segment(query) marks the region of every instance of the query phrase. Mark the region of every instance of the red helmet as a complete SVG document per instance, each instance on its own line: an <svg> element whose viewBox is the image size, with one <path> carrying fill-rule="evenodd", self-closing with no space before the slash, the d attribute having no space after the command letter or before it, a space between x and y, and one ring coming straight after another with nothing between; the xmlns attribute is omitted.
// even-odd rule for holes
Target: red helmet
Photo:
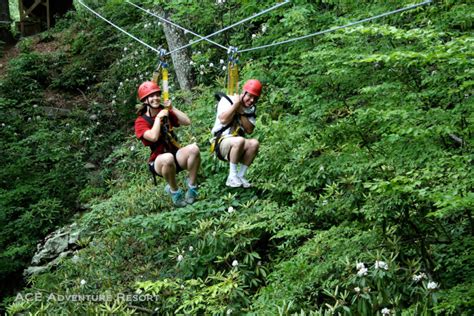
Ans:
<svg viewBox="0 0 474 316"><path fill-rule="evenodd" d="M249 79L243 86L243 90L249 93L258 97L259 97L261 93L262 85L259 80L253 79Z"/></svg>
<svg viewBox="0 0 474 316"><path fill-rule="evenodd" d="M156 92L160 92L161 90L159 86L154 82L152 81L146 81L141 84L138 89L138 97L140 101L142 101L148 96Z"/></svg>

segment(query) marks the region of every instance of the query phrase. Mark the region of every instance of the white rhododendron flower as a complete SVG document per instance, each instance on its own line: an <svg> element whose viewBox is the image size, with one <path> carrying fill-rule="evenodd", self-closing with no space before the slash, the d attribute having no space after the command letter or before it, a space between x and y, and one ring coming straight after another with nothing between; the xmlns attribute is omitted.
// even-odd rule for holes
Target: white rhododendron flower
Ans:
<svg viewBox="0 0 474 316"><path fill-rule="evenodd" d="M376 261L375 264L375 269L381 269L388 270L388 264L383 261Z"/></svg>
<svg viewBox="0 0 474 316"><path fill-rule="evenodd" d="M419 282L421 280L426 278L426 274L425 273L421 273L418 275L413 275L412 279L414 280L412 281Z"/></svg>
<svg viewBox="0 0 474 316"><path fill-rule="evenodd" d="M361 268L357 273L358 276L363 276L367 275L368 269L366 268Z"/></svg>

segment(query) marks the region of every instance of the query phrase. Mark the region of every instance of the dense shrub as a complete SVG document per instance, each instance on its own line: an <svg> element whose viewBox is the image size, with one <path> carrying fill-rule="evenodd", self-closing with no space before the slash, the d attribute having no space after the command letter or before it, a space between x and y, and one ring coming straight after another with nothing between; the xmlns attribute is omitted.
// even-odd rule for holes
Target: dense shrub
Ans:
<svg viewBox="0 0 474 316"><path fill-rule="evenodd" d="M248 172L256 188L245 191L224 188L227 166L214 160L207 151L209 132L215 113L212 93L225 85L221 61L227 54L204 43L192 47L192 57L199 84L193 91L191 104L180 103L189 95L172 90L174 105L191 115L193 127L178 129L183 143L197 142L202 150L200 201L177 211L163 193L163 182L153 187L144 164L149 152L131 134L136 86L150 75L157 63L155 55L131 43L83 12L72 19L83 24L82 32L72 40L61 81L68 89L89 86L88 95L99 98L88 106L87 115L97 114L103 127L89 126L83 133L71 131L66 137L74 139L80 150L62 154L101 159L101 169L80 192L79 198L92 206L78 221L85 232L75 257L63 261L56 270L30 278L31 286L22 292L88 295L106 294L109 299L96 302L48 301L46 296L39 302L18 299L8 306L9 312L32 312L86 314L156 312L160 314L349 315L470 315L474 307L472 299L473 173L472 23L469 18L473 7L466 1L444 1L377 21L303 41L241 55L241 81L255 76L265 82L264 94L259 102L256 136L261 142L260 154ZM285 40L405 6L408 2L336 1L296 1L218 37L214 40L243 48ZM179 23L204 35L274 4L271 0L242 4L236 1L192 3L185 1L148 1L146 6L161 5ZM30 207L18 213L25 219L33 217L46 224L64 203L62 198L31 187L24 178L14 182L17 170L13 167L4 172L12 181L14 199L19 199L23 191L39 198L21 203ZM135 32L148 27L150 32L139 33L148 41L164 41L160 27L149 18L136 13L129 5L112 1L94 8ZM61 87L43 72L42 57L31 51L20 57L18 69L32 68L24 77L36 89L49 85ZM27 144L47 138L49 134L45 131L20 139ZM123 295L150 295L148 302L119 298ZM25 118L12 93L13 107L18 108L11 120ZM63 157L52 150L46 157ZM88 116L77 119L87 127Z"/></svg>

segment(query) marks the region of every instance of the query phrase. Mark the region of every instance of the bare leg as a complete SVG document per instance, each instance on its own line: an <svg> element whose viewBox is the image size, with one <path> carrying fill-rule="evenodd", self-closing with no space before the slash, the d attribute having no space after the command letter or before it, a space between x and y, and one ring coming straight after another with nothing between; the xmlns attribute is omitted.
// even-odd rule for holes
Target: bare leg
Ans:
<svg viewBox="0 0 474 316"><path fill-rule="evenodd" d="M239 163L242 158L242 156L244 152L245 139L242 137L233 137L231 140L231 147L229 155L229 160L230 162L235 164Z"/></svg>
<svg viewBox="0 0 474 316"><path fill-rule="evenodd" d="M199 148L197 144L193 143L182 148L178 150L176 158L177 158L178 162L183 169L188 170L189 177L191 186L196 184L197 173L200 165L200 161L201 161Z"/></svg>
<svg viewBox="0 0 474 316"><path fill-rule="evenodd" d="M259 147L259 143L258 140L254 139L247 139L245 140L243 156L241 160L241 161L244 165L248 166L252 163L258 152Z"/></svg>
<svg viewBox="0 0 474 316"><path fill-rule="evenodd" d="M169 185L172 191L177 191L178 187L176 181L176 167L173 155L169 153L165 153L158 156L155 161L155 171L159 174L163 176Z"/></svg>

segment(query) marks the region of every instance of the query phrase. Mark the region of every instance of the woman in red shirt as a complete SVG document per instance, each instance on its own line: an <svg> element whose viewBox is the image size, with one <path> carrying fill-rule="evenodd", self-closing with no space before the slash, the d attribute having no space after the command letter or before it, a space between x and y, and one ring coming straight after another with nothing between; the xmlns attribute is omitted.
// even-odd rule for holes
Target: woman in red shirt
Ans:
<svg viewBox="0 0 474 316"><path fill-rule="evenodd" d="M196 143L191 144L184 147L180 147L173 132L173 128L177 127L190 125L191 121L187 115L176 108L171 106L171 101L167 101L164 107L161 103L161 89L157 84L151 81L148 81L141 84L138 90L138 95L140 100L143 104L139 107L137 112L139 115L135 121L135 134L137 138L142 140L143 144L151 148L151 154L148 162L150 171L156 175L163 177L168 183L164 190L171 195L174 205L180 207L194 203L197 197L198 193L196 181L197 174L200 164L200 154L199 149ZM176 180L176 174L182 170L188 170L187 186L188 188L185 194L178 186Z"/></svg>

